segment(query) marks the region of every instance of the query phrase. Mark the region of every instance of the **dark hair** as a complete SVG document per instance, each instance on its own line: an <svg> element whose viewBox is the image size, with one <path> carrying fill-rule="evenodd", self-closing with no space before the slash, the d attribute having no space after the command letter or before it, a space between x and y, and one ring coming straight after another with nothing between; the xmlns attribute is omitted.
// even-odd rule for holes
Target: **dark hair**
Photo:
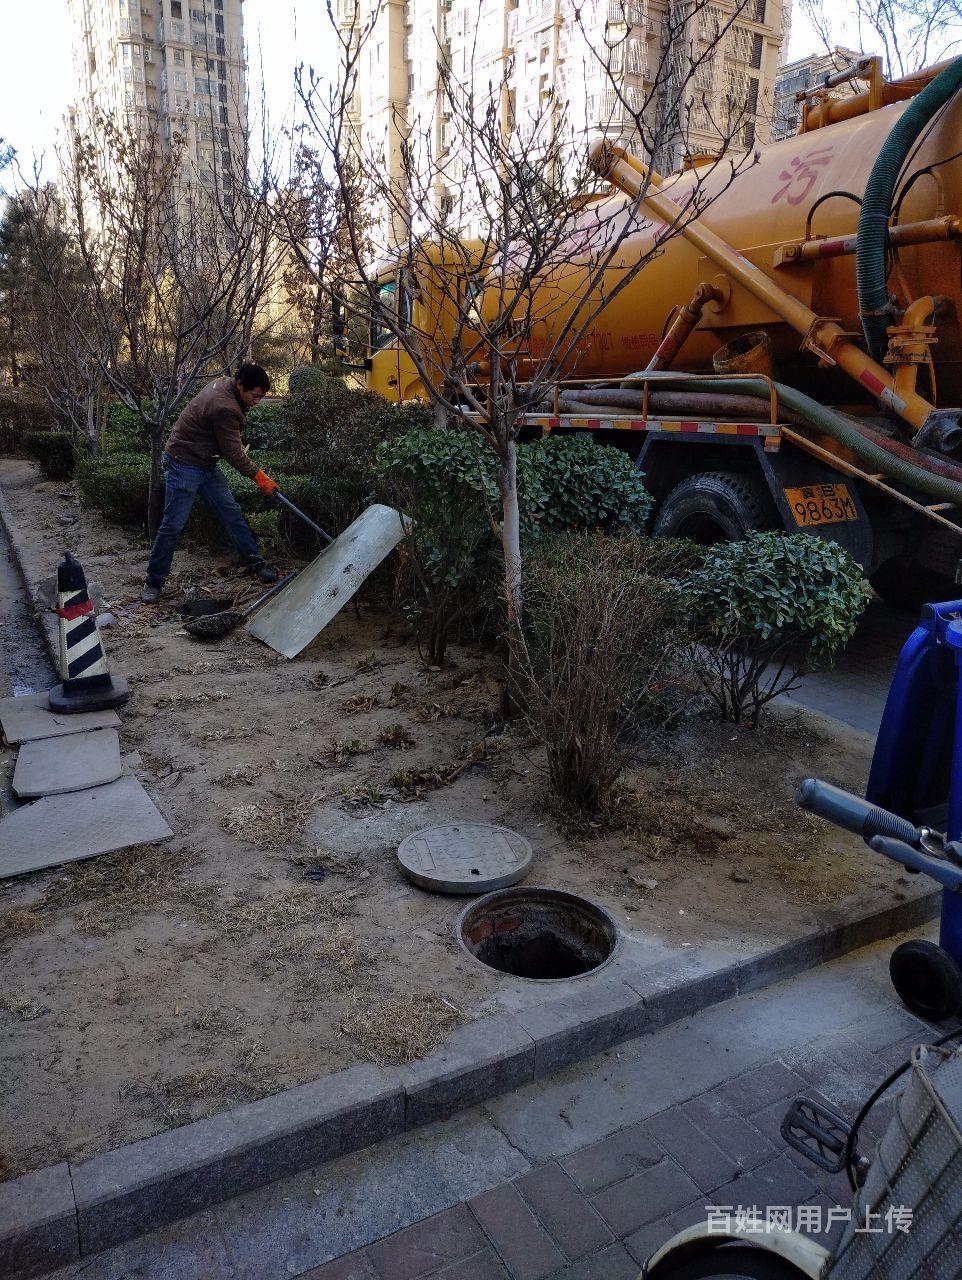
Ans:
<svg viewBox="0 0 962 1280"><path fill-rule="evenodd" d="M269 377L265 369L258 364L249 362L241 365L236 371L235 378L246 391L259 387L266 393L270 391L271 385Z"/></svg>

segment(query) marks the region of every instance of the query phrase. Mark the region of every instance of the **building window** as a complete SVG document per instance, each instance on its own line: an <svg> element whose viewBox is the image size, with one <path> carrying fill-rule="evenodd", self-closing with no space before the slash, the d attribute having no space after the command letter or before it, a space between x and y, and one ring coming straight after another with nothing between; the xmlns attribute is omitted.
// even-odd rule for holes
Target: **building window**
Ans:
<svg viewBox="0 0 962 1280"><path fill-rule="evenodd" d="M751 66L756 69L761 69L764 43L762 35L755 32L753 39L750 62Z"/></svg>
<svg viewBox="0 0 962 1280"><path fill-rule="evenodd" d="M766 19L766 0L753 0L752 8L749 15L757 22L764 23Z"/></svg>
<svg viewBox="0 0 962 1280"><path fill-rule="evenodd" d="M171 0L171 16L175 19L181 19L183 16L181 0Z"/></svg>
<svg viewBox="0 0 962 1280"><path fill-rule="evenodd" d="M181 49L173 49L173 61L175 65L185 65L185 52Z"/></svg>
<svg viewBox="0 0 962 1280"><path fill-rule="evenodd" d="M207 24L207 15L203 10L191 9L191 19L193 23L203 26Z"/></svg>
<svg viewBox="0 0 962 1280"><path fill-rule="evenodd" d="M223 15L215 15L215 31L220 34L224 34L225 28Z"/></svg>

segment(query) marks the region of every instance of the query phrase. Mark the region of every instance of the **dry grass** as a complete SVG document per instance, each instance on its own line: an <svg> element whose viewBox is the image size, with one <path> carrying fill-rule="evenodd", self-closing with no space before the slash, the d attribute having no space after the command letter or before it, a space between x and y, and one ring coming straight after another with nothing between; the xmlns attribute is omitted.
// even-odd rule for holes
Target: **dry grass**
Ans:
<svg viewBox="0 0 962 1280"><path fill-rule="evenodd" d="M194 855L161 845L140 846L67 866L46 888L29 909L10 909L0 917L0 943L42 931L57 913L85 908L74 923L77 931L95 936L108 936L127 926L132 917L159 908L176 896L177 882L183 870L195 862Z"/></svg>
<svg viewBox="0 0 962 1280"><path fill-rule="evenodd" d="M18 940L41 931L45 928L45 922L41 914L32 909L14 908L8 908L0 914L0 950Z"/></svg>
<svg viewBox="0 0 962 1280"><path fill-rule="evenodd" d="M342 928L336 928L314 949L313 956L323 964L335 969L343 977L356 977L361 971L374 967L375 961L371 953L366 949L355 935Z"/></svg>
<svg viewBox="0 0 962 1280"><path fill-rule="evenodd" d="M203 691L191 694L171 695L163 695L155 701L154 706L158 709L185 706L192 706L224 701L229 698L229 694L223 690L215 690L211 691Z"/></svg>
<svg viewBox="0 0 962 1280"><path fill-rule="evenodd" d="M307 813L320 798L317 794L286 798L273 805L254 803L237 807L229 811L224 817L221 824L224 830L260 848L275 846L295 840L299 837Z"/></svg>
<svg viewBox="0 0 962 1280"><path fill-rule="evenodd" d="M395 1065L425 1057L440 1045L451 1032L467 1020L463 1013L435 993L427 992L394 999L381 999L371 996L359 999L341 1022L341 1029L354 1043L363 1056L380 1066Z"/></svg>
<svg viewBox="0 0 962 1280"><path fill-rule="evenodd" d="M352 715L370 712L379 706L379 698L375 695L364 695L356 694L346 699L339 705L338 710L342 715Z"/></svg>
<svg viewBox="0 0 962 1280"><path fill-rule="evenodd" d="M450 784L468 768L487 759L492 751L499 751L503 749L502 743L491 748L483 740L474 744L463 753L460 759L443 765L396 770L390 777L390 784L394 787L406 798L416 798L427 792Z"/></svg>
<svg viewBox="0 0 962 1280"><path fill-rule="evenodd" d="M228 906L223 917L224 931L233 939L249 937L252 933L263 932L281 933L309 925L313 926L357 915L355 901L358 891L342 890L326 893L315 888L287 887L276 893L248 902L236 901Z"/></svg>
<svg viewBox="0 0 962 1280"><path fill-rule="evenodd" d="M0 1009L7 1011L23 1022L33 1021L41 1017L49 1011L48 1007L37 1004L23 997L7 997L0 1000Z"/></svg>
<svg viewBox="0 0 962 1280"><path fill-rule="evenodd" d="M212 779L215 784L228 789L241 785L252 785L263 770L253 765L235 767Z"/></svg>
<svg viewBox="0 0 962 1280"><path fill-rule="evenodd" d="M236 1037L243 1029L240 1020L227 1014L219 1006L207 1006L197 1010L189 1020L189 1024L192 1029L212 1037Z"/></svg>

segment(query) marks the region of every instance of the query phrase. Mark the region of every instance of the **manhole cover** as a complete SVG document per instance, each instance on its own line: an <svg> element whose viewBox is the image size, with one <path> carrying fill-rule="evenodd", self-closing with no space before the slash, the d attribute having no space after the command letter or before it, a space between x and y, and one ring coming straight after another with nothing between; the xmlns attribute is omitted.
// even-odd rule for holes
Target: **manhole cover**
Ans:
<svg viewBox="0 0 962 1280"><path fill-rule="evenodd" d="M463 823L437 826L420 830L405 838L398 847L397 856L403 874L417 885L438 892L457 894L478 894L515 884L529 871L533 852L528 841L516 832L495 825Z"/></svg>

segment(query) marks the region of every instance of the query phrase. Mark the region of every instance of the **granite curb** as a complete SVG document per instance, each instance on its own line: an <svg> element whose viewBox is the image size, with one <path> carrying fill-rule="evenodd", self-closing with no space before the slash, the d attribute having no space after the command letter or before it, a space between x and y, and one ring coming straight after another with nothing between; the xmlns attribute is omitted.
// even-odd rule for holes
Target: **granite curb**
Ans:
<svg viewBox="0 0 962 1280"><path fill-rule="evenodd" d="M803 936L767 952L721 967L713 967L707 955L694 951L649 968L626 965L583 978L565 995L535 1007L482 1019L459 1029L431 1056L396 1069L361 1065L71 1165L64 1163L0 1184L0 1273L11 1280L23 1280L128 1240L232 1197L457 1113L738 995L753 992L840 955L927 922L938 914L941 894L934 892Z"/></svg>
<svg viewBox="0 0 962 1280"><path fill-rule="evenodd" d="M55 618L40 600L37 587L29 575L23 555L23 539L6 496L0 486L0 521L5 531L14 563L25 589L29 605L48 658L54 670L59 671L59 635Z"/></svg>

